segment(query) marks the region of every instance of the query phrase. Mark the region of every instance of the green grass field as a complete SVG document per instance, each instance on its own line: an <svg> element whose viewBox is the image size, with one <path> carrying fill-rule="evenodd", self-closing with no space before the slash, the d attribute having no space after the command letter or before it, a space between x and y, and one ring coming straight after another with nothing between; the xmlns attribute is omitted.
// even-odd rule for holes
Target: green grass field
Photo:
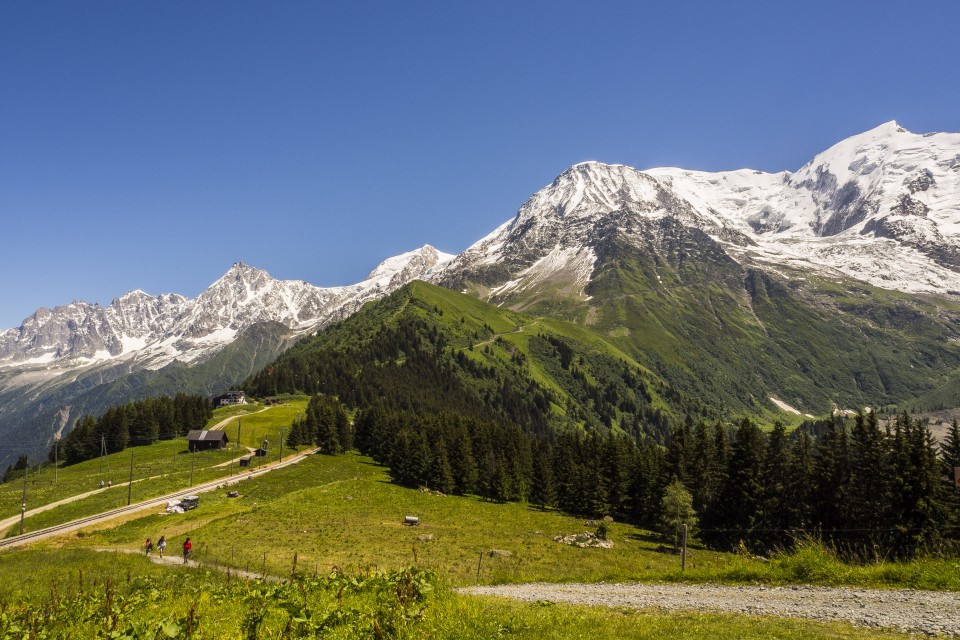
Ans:
<svg viewBox="0 0 960 640"><path fill-rule="evenodd" d="M125 484L131 476L131 457L133 465L131 500L135 502L189 487L200 483L220 477L230 477L240 471L232 465L220 466L242 454L235 443L237 422L242 420L241 437L243 447L256 448L267 438L270 444L267 460L276 460L280 454L279 438L280 428L287 428L307 404L306 398L294 398L263 411L263 406L255 404L218 409L206 426L211 427L228 418L234 417L225 427L232 444L224 451L202 451L190 455L186 438L163 441L148 446L130 447L121 452L68 466L48 464L30 471L27 478L27 511L55 502L88 493L92 494L65 505L27 517L24 526L24 531L32 531L126 505L128 492ZM0 485L0 520L20 515L24 482L18 477ZM101 480L110 481L116 486L98 491ZM19 522L6 532L7 536L19 533ZM285 447L284 456L293 452Z"/></svg>
<svg viewBox="0 0 960 640"><path fill-rule="evenodd" d="M100 480L106 481L110 480L115 484L128 481L130 474L131 454L134 462L133 475L135 481L162 476L172 479L184 480L184 487L189 481L191 461L186 438L179 438L139 447L131 447L123 451L80 463L55 469L52 464L29 473L27 487L27 508L31 509L66 498L98 489ZM0 485L0 519L20 514L23 481L19 477ZM193 462L195 473L235 457L235 451L201 452ZM112 488L112 493L119 493L119 488ZM127 498L124 490L124 505Z"/></svg>
<svg viewBox="0 0 960 640"><path fill-rule="evenodd" d="M666 637L711 640L742 638L836 639L907 638L904 634L856 628L847 624L721 614L673 613L565 606L547 603L523 604L495 598L458 595L446 589L442 582L415 570L406 569L396 572L312 576L305 571L286 584L241 580L218 571L153 564L140 555L65 549L54 551L17 550L0 554L0 570L6 578L0 588L0 637L105 637L134 639L179 638L209 639L318 637L333 638L430 638L609 639Z"/></svg>
<svg viewBox="0 0 960 640"><path fill-rule="evenodd" d="M783 584L795 583L960 590L960 561L931 558L904 564L845 565L814 544L764 563L746 555L718 553L695 547L683 573L677 556L664 551L657 536L627 524L611 523L612 549L579 549L554 542L554 536L593 530L579 518L518 503L500 504L403 488L390 483L385 469L357 453L340 456L310 455L296 465L238 483L239 498L228 498L225 490L205 493L198 509L180 515L142 514L0 553L0 637L19 637L11 629L42 631L49 637L189 637L199 638L288 637L327 625L324 637L463 638L662 638L902 638L907 636L837 624L718 614L669 614L515 602L455 594L450 588L469 584L538 581L674 581ZM144 462L143 477L175 463L175 472L139 485L164 492L184 483L190 456L170 442L135 449L134 457ZM166 535L174 554L185 536L191 536L200 567L157 566L138 554L142 540ZM31 528L115 506L107 503L126 489L117 488L29 519ZM294 403L259 414L245 412L243 419L254 439L276 430L303 409ZM432 589L420 599L397 601L408 566L429 572ZM212 464L237 454L227 451L196 454L195 481L234 472L233 467L215 469ZM60 470L61 478L80 488L97 480L97 460ZM287 585L240 580L223 572L227 568L299 579ZM111 459L111 471L130 458L128 450ZM405 515L419 516L420 527L403 526ZM490 557L490 550L508 551L508 556ZM334 567L343 572L340 577L328 578Z"/></svg>
<svg viewBox="0 0 960 640"><path fill-rule="evenodd" d="M294 466L239 483L240 498L231 499L219 492L204 495L199 509L181 515L145 515L113 526L82 531L28 548L0 553L0 603L8 603L4 620L26 620L32 611L54 612L42 624L67 626L76 637L127 631L132 638L153 638L155 631L192 628L196 638L282 637L294 618L304 625L340 621L323 637L464 638L705 638L902 638L907 636L845 625L721 614L640 612L545 604L527 604L455 594L448 587L482 582L635 580L650 581L800 582L929 587L929 575L954 576L939 587L958 589L958 567L942 561L858 568L842 565L814 548L766 563L745 557L696 549L683 575L676 556L658 551L660 543L648 532L615 522L610 528L615 547L609 550L578 549L553 542L553 536L588 529L578 518L516 504L499 505L468 497L440 496L390 485L383 469L358 454L333 457L314 455ZM154 565L137 553L144 538L166 535L174 552L187 534L195 543L194 560L279 576L300 576L289 586L239 580L213 568ZM387 577L370 579L376 571L401 572L411 565L430 571L434 590L408 609L391 600L396 584ZM493 549L511 551L511 557L484 557L477 574L479 555ZM419 515L421 527L401 526L404 515ZM328 579L333 566L343 570L343 578ZM388 589L360 588L372 581ZM393 631L378 636L376 625ZM111 616L94 615L109 609Z"/></svg>
<svg viewBox="0 0 960 640"><path fill-rule="evenodd" d="M412 564L434 571L448 585L537 581L602 581L633 580L787 584L802 583L960 590L960 560L926 559L904 564L883 563L860 566L843 564L813 544L768 562L741 555L715 552L695 547L682 574L677 556L665 551L656 535L621 522L609 525L614 549L580 549L554 542L554 537L591 530L583 520L554 511L544 511L519 503L498 504L471 497L440 496L430 492L405 489L390 483L384 469L362 456L351 454L333 457L313 454L296 465L239 483L240 498L227 498L224 491L205 494L201 509L178 515L149 515L94 532L82 532L82 539L69 543L96 548L136 550L145 537L181 540L188 535L194 540L198 560L276 575L289 575L295 559L299 567L323 573L334 567L350 572L362 572L374 568L393 570ZM407 514L420 517L420 526L408 527L401 524ZM488 557L490 550L509 551L509 557Z"/></svg>
<svg viewBox="0 0 960 640"><path fill-rule="evenodd" d="M252 404L216 409L205 427L209 429L217 425L225 431L232 447L237 445L238 426L241 447L258 448L266 438L269 442L271 452L279 449L280 431L288 432L290 426L305 410L309 400L308 396L286 399L282 404L272 406L266 409L261 404ZM220 424L228 418L232 418L225 424Z"/></svg>

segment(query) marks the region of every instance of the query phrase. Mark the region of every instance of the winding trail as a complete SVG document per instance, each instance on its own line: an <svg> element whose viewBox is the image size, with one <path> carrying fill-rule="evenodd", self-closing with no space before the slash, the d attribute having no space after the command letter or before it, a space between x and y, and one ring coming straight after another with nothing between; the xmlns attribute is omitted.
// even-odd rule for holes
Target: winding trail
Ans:
<svg viewBox="0 0 960 640"><path fill-rule="evenodd" d="M494 333L490 339L474 344L474 348L480 347L492 343L502 336L516 334L524 332L526 329L531 328L539 323L539 319L535 319L530 325L519 325L515 330L503 333Z"/></svg>
<svg viewBox="0 0 960 640"><path fill-rule="evenodd" d="M530 583L528 584L466 587L457 591L468 594L505 597L528 602L547 602L635 609L656 609L670 611L720 612L810 619L822 622L845 621L862 627L887 628L912 633L960 637L960 593L895 589L888 590L840 587L788 586L783 587L731 586L708 584L575 584Z"/></svg>

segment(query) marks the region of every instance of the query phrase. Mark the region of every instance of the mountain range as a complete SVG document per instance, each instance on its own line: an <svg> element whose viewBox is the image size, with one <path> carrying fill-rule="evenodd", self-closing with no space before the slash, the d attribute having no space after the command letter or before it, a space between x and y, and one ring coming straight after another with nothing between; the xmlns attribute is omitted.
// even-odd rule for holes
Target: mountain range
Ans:
<svg viewBox="0 0 960 640"><path fill-rule="evenodd" d="M196 299L131 291L105 307L81 302L35 312L18 327L0 333L0 435L24 448L41 449L80 415L139 397L181 391L216 393L245 379L296 342L418 278L526 315L569 321L601 337L674 388L737 412L789 411L816 414L853 403L901 403L928 396L949 398L960 368L957 329L960 317L960 133L914 134L891 122L833 145L795 172L766 173L747 169L716 173L667 168L644 170L595 162L575 164L525 202L515 216L455 257L428 246L382 262L363 283L326 289L300 281L277 281L261 270L238 263Z"/></svg>

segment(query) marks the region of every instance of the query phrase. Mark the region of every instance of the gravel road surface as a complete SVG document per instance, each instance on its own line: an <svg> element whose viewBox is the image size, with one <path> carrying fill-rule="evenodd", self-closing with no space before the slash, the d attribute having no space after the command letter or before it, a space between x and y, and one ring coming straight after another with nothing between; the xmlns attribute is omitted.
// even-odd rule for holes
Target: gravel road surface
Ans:
<svg viewBox="0 0 960 640"><path fill-rule="evenodd" d="M642 609L654 608L664 610L715 611L812 619L818 621L846 621L860 626L884 628L931 635L960 636L960 593L907 590L887 590L798 586L776 587L674 584L561 584L534 583L530 584L469 587L459 590L464 593L500 596L526 601L548 601L561 603Z"/></svg>

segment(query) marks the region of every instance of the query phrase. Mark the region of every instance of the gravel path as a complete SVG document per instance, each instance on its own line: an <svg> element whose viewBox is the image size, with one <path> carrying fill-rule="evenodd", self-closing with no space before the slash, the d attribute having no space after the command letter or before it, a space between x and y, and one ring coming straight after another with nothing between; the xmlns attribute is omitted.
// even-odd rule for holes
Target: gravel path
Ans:
<svg viewBox="0 0 960 640"><path fill-rule="evenodd" d="M889 628L902 631L932 635L960 636L960 593L907 590L887 590L798 586L779 587L672 584L533 584L470 587L459 590L464 593L500 596L526 601L549 601L561 603L642 609L653 608L665 610L719 611L745 614L803 618L819 621L846 621L860 626Z"/></svg>

